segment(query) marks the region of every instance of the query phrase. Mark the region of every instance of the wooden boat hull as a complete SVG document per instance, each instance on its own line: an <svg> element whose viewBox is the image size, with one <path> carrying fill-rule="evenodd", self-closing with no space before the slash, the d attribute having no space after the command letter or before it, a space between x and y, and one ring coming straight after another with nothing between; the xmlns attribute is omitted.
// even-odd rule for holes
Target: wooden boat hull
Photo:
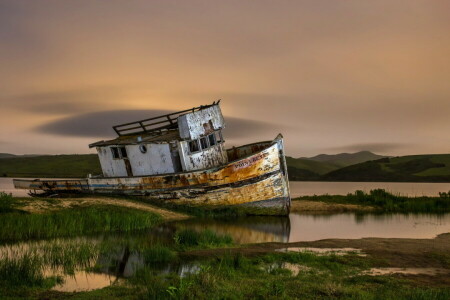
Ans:
<svg viewBox="0 0 450 300"><path fill-rule="evenodd" d="M117 194L140 195L156 199L162 202L186 206L195 206L214 209L218 208L235 207L250 214L265 215L285 215L289 213L290 201L288 175L284 155L283 137L279 135L274 141L251 144L228 150L228 155L233 161L223 166L199 171L151 176L133 177L90 178L77 180L29 180L14 180L15 188L22 188L55 192L87 192L103 194Z"/></svg>

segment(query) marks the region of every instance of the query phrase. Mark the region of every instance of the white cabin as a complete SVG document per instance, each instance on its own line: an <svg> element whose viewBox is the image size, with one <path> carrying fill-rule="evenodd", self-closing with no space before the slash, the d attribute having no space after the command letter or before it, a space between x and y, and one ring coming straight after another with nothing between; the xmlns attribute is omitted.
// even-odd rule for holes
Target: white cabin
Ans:
<svg viewBox="0 0 450 300"><path fill-rule="evenodd" d="M101 141L89 145L90 148L96 147L104 177L122 177L141 176L187 172L220 166L228 162L227 154L224 145L224 140L221 132L225 125L219 102L210 105L198 107L183 111L144 120L118 125L113 127L118 136L115 140Z"/></svg>

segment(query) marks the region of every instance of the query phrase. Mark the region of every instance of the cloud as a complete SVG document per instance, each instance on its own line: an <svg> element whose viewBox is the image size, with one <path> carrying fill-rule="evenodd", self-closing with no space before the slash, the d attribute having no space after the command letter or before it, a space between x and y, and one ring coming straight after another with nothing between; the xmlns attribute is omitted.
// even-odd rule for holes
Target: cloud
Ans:
<svg viewBox="0 0 450 300"><path fill-rule="evenodd" d="M18 109L35 113L50 114L71 114L91 111L103 107L107 103L111 107L118 98L120 98L121 91L117 88L108 86L102 87L80 88L69 90L59 90L43 92L38 92L20 95L6 99L8 102L8 106Z"/></svg>
<svg viewBox="0 0 450 300"><path fill-rule="evenodd" d="M112 128L112 126L124 123L155 117L173 112L168 110L113 110L111 111L102 111L90 113L80 114L73 116L63 118L37 127L35 131L42 133L64 136L106 138L111 137L116 135ZM227 139L241 139L262 133L275 126L271 123L267 122L230 117L225 117L226 125L226 135Z"/></svg>
<svg viewBox="0 0 450 300"><path fill-rule="evenodd" d="M411 145L403 143L402 143L399 143L380 142L378 143L364 143L352 144L338 147L328 148L327 151L348 152L370 151L373 152L386 153L390 151L394 151L400 149L401 149Z"/></svg>

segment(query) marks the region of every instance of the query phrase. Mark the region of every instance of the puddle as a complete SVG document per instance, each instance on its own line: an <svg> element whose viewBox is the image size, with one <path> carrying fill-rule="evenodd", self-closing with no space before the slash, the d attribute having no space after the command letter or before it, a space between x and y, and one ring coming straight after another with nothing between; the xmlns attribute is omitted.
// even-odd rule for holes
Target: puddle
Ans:
<svg viewBox="0 0 450 300"><path fill-rule="evenodd" d="M72 275L68 275L64 276L64 282L52 288L52 290L60 291L65 292L74 292L87 291L104 288L111 285L112 283L117 282L118 278L114 276L108 274L96 273L92 273L83 271L79 271Z"/></svg>
<svg viewBox="0 0 450 300"><path fill-rule="evenodd" d="M438 268L373 268L368 271L364 273L364 274L376 276L381 275L397 274L412 275L425 275L434 276L439 275L446 274L450 273L448 269Z"/></svg>
<svg viewBox="0 0 450 300"><path fill-rule="evenodd" d="M351 248L324 248L302 247L289 247L287 248L278 249L275 251L282 252L311 252L315 254L322 255L336 255L341 256L354 253L358 255L359 256L367 256L366 254L362 253L361 249Z"/></svg>

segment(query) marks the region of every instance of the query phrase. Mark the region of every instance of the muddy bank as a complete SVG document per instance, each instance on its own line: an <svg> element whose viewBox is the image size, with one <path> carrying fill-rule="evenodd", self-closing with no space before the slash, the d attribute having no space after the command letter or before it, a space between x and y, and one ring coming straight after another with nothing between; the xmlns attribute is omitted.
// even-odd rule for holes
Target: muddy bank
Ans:
<svg viewBox="0 0 450 300"><path fill-rule="evenodd" d="M293 213L310 214L318 214L350 212L373 212L377 209L373 207L353 204L348 204L328 203L320 201L303 200L298 200L294 199L291 204L291 209L289 210Z"/></svg>
<svg viewBox="0 0 450 300"><path fill-rule="evenodd" d="M309 242L279 243L267 243L246 245L240 248L224 249L197 250L184 253L181 255L191 258L198 258L216 256L220 256L228 254L241 254L245 256L255 256L278 251L282 249L294 247L323 248L347 248L358 249L368 257L376 261L378 267L389 268L437 268L447 270L447 272L440 273L434 276L424 274L414 275L396 275L399 276L412 276L421 282L428 282L428 279L433 279L436 284L450 284L450 233L440 235L433 239L412 239L390 238L336 239L328 239Z"/></svg>

